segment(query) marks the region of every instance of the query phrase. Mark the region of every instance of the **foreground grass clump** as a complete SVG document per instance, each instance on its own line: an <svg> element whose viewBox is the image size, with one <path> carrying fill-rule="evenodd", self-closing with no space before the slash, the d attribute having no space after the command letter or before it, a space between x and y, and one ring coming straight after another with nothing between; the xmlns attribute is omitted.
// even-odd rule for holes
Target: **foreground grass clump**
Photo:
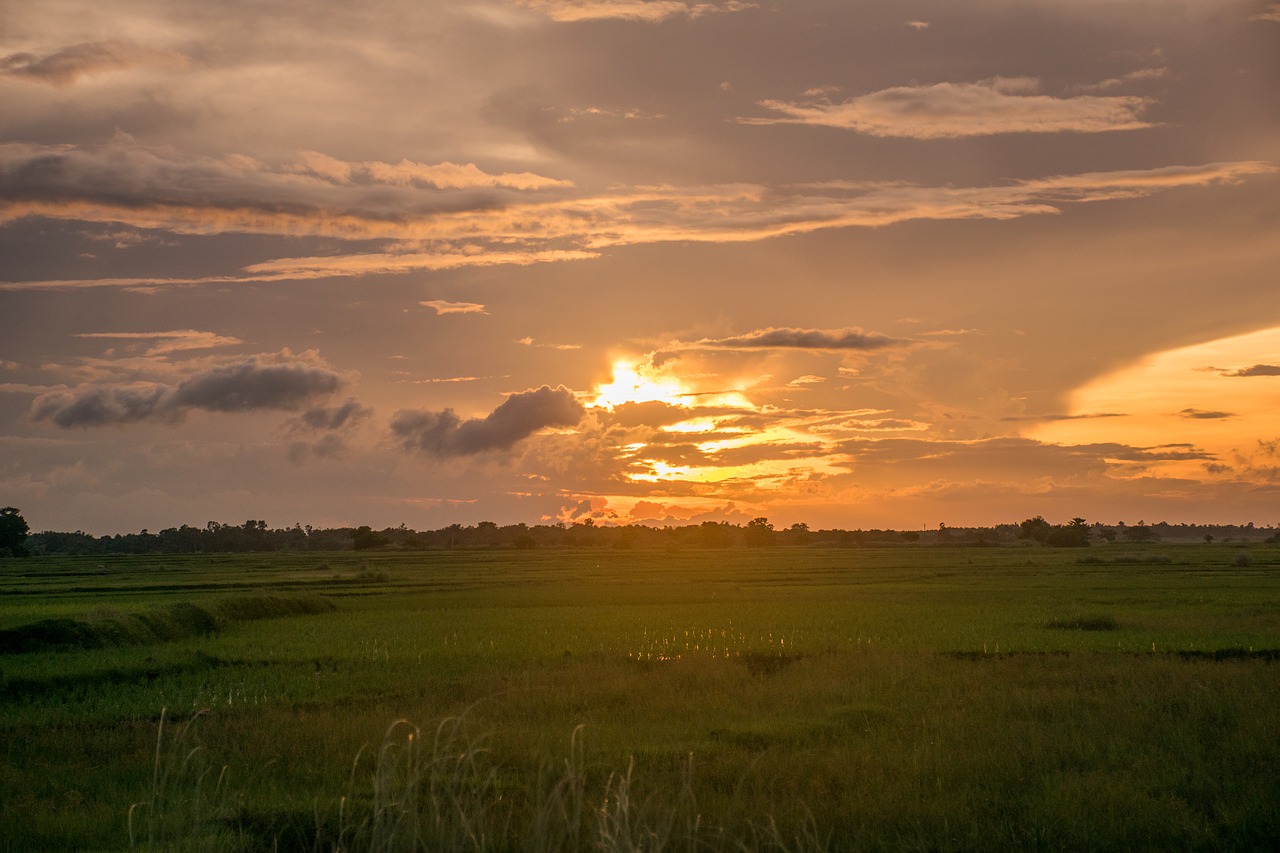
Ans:
<svg viewBox="0 0 1280 853"><path fill-rule="evenodd" d="M1115 631L1119 629L1119 624L1113 615L1094 615L1054 619L1045 623L1046 628L1057 630L1109 631Z"/></svg>
<svg viewBox="0 0 1280 853"><path fill-rule="evenodd" d="M46 619L0 631L0 655L70 648L92 649L113 646L140 645L170 641L209 634L222 630L232 623L284 616L321 613L334 609L333 603L316 597L258 595L219 599L196 603L181 602L128 614L109 611L81 619L63 617Z"/></svg>
<svg viewBox="0 0 1280 853"><path fill-rule="evenodd" d="M1269 849L1280 828L1280 548L1255 547L1251 566L1234 566L1235 545L1161 545L1172 561L1078 563L1078 551L1022 548L742 549L689 552L555 551L290 555L0 563L0 625L9 631L50 618L85 622L239 599L317 597L333 609L255 619L222 617L218 630L137 644L52 646L0 657L0 849L301 851L432 850L790 850Z"/></svg>

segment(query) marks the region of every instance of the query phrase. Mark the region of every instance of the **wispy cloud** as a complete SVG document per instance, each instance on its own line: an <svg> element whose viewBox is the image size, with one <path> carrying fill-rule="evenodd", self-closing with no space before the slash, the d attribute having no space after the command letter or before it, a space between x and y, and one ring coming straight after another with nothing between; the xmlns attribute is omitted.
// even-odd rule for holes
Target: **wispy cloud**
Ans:
<svg viewBox="0 0 1280 853"><path fill-rule="evenodd" d="M1094 84L1085 84L1074 87L1072 91L1084 93L1094 93L1110 91L1129 86L1167 78L1171 72L1166 66L1139 69L1115 78L1110 78Z"/></svg>
<svg viewBox="0 0 1280 853"><path fill-rule="evenodd" d="M300 152L298 163L286 171L312 176L337 185L352 186L373 184L434 189L506 188L525 190L571 187L572 181L550 178L528 172L491 174L485 172L473 163L457 164L448 161L437 164L417 163L406 159L394 164L375 161L346 162L315 151Z"/></svg>
<svg viewBox="0 0 1280 853"><path fill-rule="evenodd" d="M1205 420L1224 419L1235 417L1233 413L1222 411L1216 411L1204 410L1193 408L1187 408L1178 412L1176 416L1189 419L1201 419Z"/></svg>
<svg viewBox="0 0 1280 853"><path fill-rule="evenodd" d="M734 12L749 8L753 8L756 4L731 0L717 0L713 2L686 2L682 0L516 0L519 4L539 12L556 21L565 22L616 19L655 23L677 16L694 17L720 12Z"/></svg>
<svg viewBox="0 0 1280 853"><path fill-rule="evenodd" d="M1280 23L1280 4L1272 3L1265 10L1250 17L1250 20L1275 22Z"/></svg>
<svg viewBox="0 0 1280 853"><path fill-rule="evenodd" d="M762 350L773 349L791 349L840 351L844 350L867 351L909 345L913 341L893 338L875 333L867 333L860 329L821 330L792 328L765 328L741 335L719 338L705 338L687 343L678 343L669 348Z"/></svg>
<svg viewBox="0 0 1280 853"><path fill-rule="evenodd" d="M798 123L839 128L873 136L935 139L1015 133L1091 133L1139 129L1153 126L1140 117L1152 103L1149 99L1131 96L1102 97L1086 95L1064 98L1038 94L1039 82L1032 78L994 78L976 83L940 83L929 86L895 87L833 103L824 96L796 102L765 100L760 105L783 116L772 118L744 118L746 124Z"/></svg>
<svg viewBox="0 0 1280 853"><path fill-rule="evenodd" d="M1058 211L1064 204L1146 196L1175 188L1235 183L1278 171L1273 164L1253 161L1066 175L988 186L926 186L902 183L829 182L771 187L751 184L617 188L601 194L554 194L531 202L526 192L493 188L472 192L394 186L377 189L313 179L224 158L177 160L165 152L0 144L0 223L28 216L125 224L180 234L252 234L323 237L346 241L382 240L381 251L264 260L227 274L194 278L109 278L77 281L55 280L0 283L0 290L78 286L161 287L169 284L299 280L501 265L521 265L591 259L609 247L681 241L720 243L747 242L834 228L878 227L920 219L1009 219Z"/></svg>
<svg viewBox="0 0 1280 853"><path fill-rule="evenodd" d="M1096 413L1064 414L1059 413L1036 415L1004 416L1000 419L1005 422L1049 422L1129 417L1126 413L1103 412Z"/></svg>
<svg viewBox="0 0 1280 853"><path fill-rule="evenodd" d="M453 302L442 300L419 301L420 305L433 309L437 315L454 314L468 314L472 313L487 314L484 304L465 302Z"/></svg>
<svg viewBox="0 0 1280 853"><path fill-rule="evenodd" d="M85 339L111 339L129 341L156 341L146 349L146 355L160 355L169 353L237 345L244 343L240 339L196 330L178 330L161 332L102 332L78 334L74 337Z"/></svg>
<svg viewBox="0 0 1280 853"><path fill-rule="evenodd" d="M28 52L14 53L0 58L0 77L23 79L64 87L72 85L82 77L105 72L123 70L140 66L168 68L182 67L187 62L183 56L174 52L126 41L107 40L70 45L42 54Z"/></svg>
<svg viewBox="0 0 1280 853"><path fill-rule="evenodd" d="M517 340L516 343L524 346L569 351L582 349L582 344L551 343L539 342L529 336Z"/></svg>

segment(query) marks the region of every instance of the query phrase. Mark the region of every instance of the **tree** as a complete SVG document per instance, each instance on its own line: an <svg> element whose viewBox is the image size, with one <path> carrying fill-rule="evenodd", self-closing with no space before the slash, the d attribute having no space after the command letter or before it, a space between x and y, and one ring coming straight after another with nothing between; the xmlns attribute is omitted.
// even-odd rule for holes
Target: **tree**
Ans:
<svg viewBox="0 0 1280 853"><path fill-rule="evenodd" d="M11 555L17 557L25 557L30 555L24 544L30 532L29 526L16 507L5 507L0 509L0 556Z"/></svg>
<svg viewBox="0 0 1280 853"><path fill-rule="evenodd" d="M1146 543L1158 541L1159 537L1157 533L1144 523L1141 519L1137 525L1124 528L1124 535L1127 540L1134 543Z"/></svg>
<svg viewBox="0 0 1280 853"><path fill-rule="evenodd" d="M380 548L390 543L387 537L375 532L366 524L352 530L353 548L357 550L366 550Z"/></svg>
<svg viewBox="0 0 1280 853"><path fill-rule="evenodd" d="M1050 530L1047 543L1057 547L1084 547L1089 545L1091 531L1086 520L1080 517L1074 517L1068 525L1055 526Z"/></svg>
<svg viewBox="0 0 1280 853"><path fill-rule="evenodd" d="M755 547L773 545L775 532L772 524L764 517L757 517L750 521L744 531L744 541L747 545Z"/></svg>
<svg viewBox="0 0 1280 853"><path fill-rule="evenodd" d="M1030 539L1044 545L1049 537L1052 527L1041 515L1022 521L1019 525L1019 539Z"/></svg>

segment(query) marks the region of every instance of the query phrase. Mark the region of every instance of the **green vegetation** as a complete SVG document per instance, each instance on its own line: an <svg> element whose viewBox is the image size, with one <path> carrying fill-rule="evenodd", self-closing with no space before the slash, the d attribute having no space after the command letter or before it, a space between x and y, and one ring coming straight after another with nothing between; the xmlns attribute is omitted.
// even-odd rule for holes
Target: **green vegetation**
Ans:
<svg viewBox="0 0 1280 853"><path fill-rule="evenodd" d="M0 559L0 848L106 850L538 850L1261 849L1280 833L1280 547L1260 543L1125 544L1090 549L1040 547L610 548L58 557Z"/></svg>

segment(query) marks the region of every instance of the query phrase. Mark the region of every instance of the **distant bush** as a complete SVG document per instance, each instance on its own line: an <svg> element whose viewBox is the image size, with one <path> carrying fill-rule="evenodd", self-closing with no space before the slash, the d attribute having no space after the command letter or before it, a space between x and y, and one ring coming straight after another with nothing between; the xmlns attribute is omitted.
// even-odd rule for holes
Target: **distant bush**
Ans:
<svg viewBox="0 0 1280 853"><path fill-rule="evenodd" d="M1144 564L1165 565L1173 563L1171 556L1165 554L1123 554L1110 558L1106 558L1096 555L1092 555L1080 558L1075 561L1079 565L1121 564L1129 565Z"/></svg>
<svg viewBox="0 0 1280 853"><path fill-rule="evenodd" d="M1234 564L1236 567L1245 568L1253 565L1253 557L1249 552L1241 551L1236 556L1234 560Z"/></svg>
<svg viewBox="0 0 1280 853"><path fill-rule="evenodd" d="M1107 631L1118 630L1119 625L1116 619L1110 615L1093 615L1051 620L1044 624L1046 628L1056 630Z"/></svg>
<svg viewBox="0 0 1280 853"><path fill-rule="evenodd" d="M1132 554L1128 555L1119 555L1114 558L1112 562L1119 564L1172 564L1172 558L1165 554Z"/></svg>

